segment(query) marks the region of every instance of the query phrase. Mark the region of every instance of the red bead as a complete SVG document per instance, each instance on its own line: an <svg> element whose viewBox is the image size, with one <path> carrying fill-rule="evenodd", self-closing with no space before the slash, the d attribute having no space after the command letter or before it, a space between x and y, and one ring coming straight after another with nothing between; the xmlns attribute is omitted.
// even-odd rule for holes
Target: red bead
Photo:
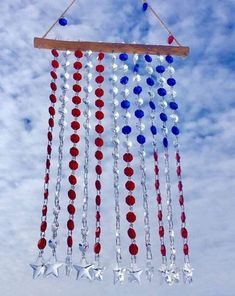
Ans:
<svg viewBox="0 0 235 296"><path fill-rule="evenodd" d="M68 212L70 215L74 215L76 211L75 207L73 206L75 205L69 204L67 208Z"/></svg>
<svg viewBox="0 0 235 296"><path fill-rule="evenodd" d="M135 197L131 195L129 195L126 197L126 201L127 205L132 206L135 204Z"/></svg>
<svg viewBox="0 0 235 296"><path fill-rule="evenodd" d="M96 171L97 175L101 175L102 173L102 167L100 165L96 165Z"/></svg>
<svg viewBox="0 0 235 296"><path fill-rule="evenodd" d="M155 186L156 190L158 190L160 186L160 184L159 180L156 180L155 182Z"/></svg>
<svg viewBox="0 0 235 296"><path fill-rule="evenodd" d="M56 49L52 49L51 52L54 57L58 57L59 55L58 51Z"/></svg>
<svg viewBox="0 0 235 296"><path fill-rule="evenodd" d="M130 238L131 239L135 239L136 237L136 233L134 229L133 228L129 228L128 231L128 235Z"/></svg>
<svg viewBox="0 0 235 296"><path fill-rule="evenodd" d="M100 73L102 73L104 70L104 66L102 65L97 65L96 67L96 71Z"/></svg>
<svg viewBox="0 0 235 296"><path fill-rule="evenodd" d="M184 203L184 199L183 195L180 195L179 199L179 203L181 207Z"/></svg>
<svg viewBox="0 0 235 296"><path fill-rule="evenodd" d="M45 238L41 238L38 242L38 249L43 250L46 246L47 242Z"/></svg>
<svg viewBox="0 0 235 296"><path fill-rule="evenodd" d="M98 59L99 61L103 60L105 55L103 54L105 53L100 52L98 55Z"/></svg>
<svg viewBox="0 0 235 296"><path fill-rule="evenodd" d="M96 214L96 219L99 223L101 217L100 214L101 213L97 211Z"/></svg>
<svg viewBox="0 0 235 296"><path fill-rule="evenodd" d="M155 174L158 175L159 174L159 170L158 166L155 166Z"/></svg>
<svg viewBox="0 0 235 296"><path fill-rule="evenodd" d="M48 145L47 147L47 151L48 155L51 155L52 149L51 145Z"/></svg>
<svg viewBox="0 0 235 296"><path fill-rule="evenodd" d="M104 117L104 113L102 111L98 111L95 113L95 117L99 120L102 120Z"/></svg>
<svg viewBox="0 0 235 296"><path fill-rule="evenodd" d="M73 244L73 240L72 236L68 236L67 239L67 246L70 248L72 248Z"/></svg>
<svg viewBox="0 0 235 296"><path fill-rule="evenodd" d="M129 247L129 251L131 255L135 255L134 256L138 254L138 246L135 244L131 244Z"/></svg>
<svg viewBox="0 0 235 296"><path fill-rule="evenodd" d="M98 195L96 197L96 205L99 206L101 205L101 197L102 196Z"/></svg>
<svg viewBox="0 0 235 296"><path fill-rule="evenodd" d="M136 220L136 215L132 212L128 212L126 216L127 221L130 223L134 223Z"/></svg>
<svg viewBox="0 0 235 296"><path fill-rule="evenodd" d="M82 63L78 61L76 61L73 66L74 66L75 69L78 70L82 68Z"/></svg>
<svg viewBox="0 0 235 296"><path fill-rule="evenodd" d="M73 231L74 229L74 225L75 227L74 222L73 220L69 219L67 223L67 226L68 230Z"/></svg>
<svg viewBox="0 0 235 296"><path fill-rule="evenodd" d="M57 79L57 75L55 71L51 71L50 73L52 78L55 79Z"/></svg>
<svg viewBox="0 0 235 296"><path fill-rule="evenodd" d="M104 142L102 138L96 138L95 141L95 145L98 147L102 147L104 144Z"/></svg>
<svg viewBox="0 0 235 296"><path fill-rule="evenodd" d="M54 127L54 122L53 118L50 118L48 121L48 123L50 127Z"/></svg>
<svg viewBox="0 0 235 296"><path fill-rule="evenodd" d="M50 86L52 90L52 91L56 91L57 90L57 86L53 81L50 85Z"/></svg>
<svg viewBox="0 0 235 296"><path fill-rule="evenodd" d="M178 184L178 188L181 192L183 188L183 185L181 181L179 181Z"/></svg>
<svg viewBox="0 0 235 296"><path fill-rule="evenodd" d="M76 192L75 191L71 189L71 190L68 191L68 196L70 200L75 200L76 198Z"/></svg>
<svg viewBox="0 0 235 296"><path fill-rule="evenodd" d="M157 195L157 200L158 204L161 204L162 200L160 193Z"/></svg>
<svg viewBox="0 0 235 296"><path fill-rule="evenodd" d="M183 249L184 254L187 256L189 253L189 248L188 244L184 244Z"/></svg>
<svg viewBox="0 0 235 296"><path fill-rule="evenodd" d="M45 189L44 194L44 199L48 199L49 193L48 189Z"/></svg>
<svg viewBox="0 0 235 296"><path fill-rule="evenodd" d="M186 219L186 215L184 211L183 213L182 211L181 218L182 223L185 223Z"/></svg>
<svg viewBox="0 0 235 296"><path fill-rule="evenodd" d="M78 156L79 155L79 151L76 147L72 147L70 150L70 154L74 157Z"/></svg>
<svg viewBox="0 0 235 296"><path fill-rule="evenodd" d="M81 92L81 88L82 89L80 85L76 84L74 85L73 86L73 91L78 93Z"/></svg>
<svg viewBox="0 0 235 296"><path fill-rule="evenodd" d="M95 129L97 133L102 134L104 131L104 127L101 125L96 125Z"/></svg>
<svg viewBox="0 0 235 296"><path fill-rule="evenodd" d="M73 103L77 105L81 103L81 98L78 96L74 96L72 99Z"/></svg>
<svg viewBox="0 0 235 296"><path fill-rule="evenodd" d="M96 83L100 84L104 82L104 77L100 75L98 76L97 76L95 80L96 82Z"/></svg>
<svg viewBox="0 0 235 296"><path fill-rule="evenodd" d="M75 185L77 182L77 180L75 176L71 175L69 177L69 182L71 185Z"/></svg>
<svg viewBox="0 0 235 296"><path fill-rule="evenodd" d="M181 157L180 159L180 154L178 153L176 153L176 158L177 162L181 162L180 161Z"/></svg>
<svg viewBox="0 0 235 296"><path fill-rule="evenodd" d="M47 214L48 209L46 205L44 205L42 209L42 215L44 216L48 215Z"/></svg>
<svg viewBox="0 0 235 296"><path fill-rule="evenodd" d="M71 135L70 140L71 138L71 142L76 143L78 143L80 140L80 136L76 134L72 134L74 135Z"/></svg>
<svg viewBox="0 0 235 296"><path fill-rule="evenodd" d="M76 53L74 53L77 58L82 58L83 56L83 55L82 51L78 50L76 51L74 52Z"/></svg>
<svg viewBox="0 0 235 296"><path fill-rule="evenodd" d="M123 156L123 160L126 162L131 162L133 159L133 157L131 153L125 153Z"/></svg>
<svg viewBox="0 0 235 296"><path fill-rule="evenodd" d="M75 117L79 117L81 115L81 111L79 109L75 108L73 110L72 108L71 114Z"/></svg>
<svg viewBox="0 0 235 296"><path fill-rule="evenodd" d="M132 181L127 181L125 185L126 189L130 191L133 191L135 188L135 183Z"/></svg>
<svg viewBox="0 0 235 296"><path fill-rule="evenodd" d="M98 179L97 181L96 179L95 186L97 190L101 190L101 183Z"/></svg>
<svg viewBox="0 0 235 296"><path fill-rule="evenodd" d="M154 159L157 163L158 159L158 156L157 152L154 152Z"/></svg>
<svg viewBox="0 0 235 296"><path fill-rule="evenodd" d="M51 163L49 159L47 159L46 162L46 167L49 171L51 164Z"/></svg>
<svg viewBox="0 0 235 296"><path fill-rule="evenodd" d="M104 90L100 88L97 88L95 91L96 96L98 97L102 97L104 94Z"/></svg>
<svg viewBox="0 0 235 296"><path fill-rule="evenodd" d="M50 100L53 104L56 103L57 99L55 95L53 94L51 94L49 98L50 98Z"/></svg>
<svg viewBox="0 0 235 296"><path fill-rule="evenodd" d="M101 228L99 227L97 227L95 233L96 238L99 238L101 234Z"/></svg>
<svg viewBox="0 0 235 296"><path fill-rule="evenodd" d="M130 177L134 174L134 170L130 167L126 167L124 170L125 175L129 177Z"/></svg>
<svg viewBox="0 0 235 296"><path fill-rule="evenodd" d="M72 160L69 162L69 166L71 170L77 170L78 168L78 162L74 160Z"/></svg>
<svg viewBox="0 0 235 296"><path fill-rule="evenodd" d="M44 221L41 223L40 230L41 232L45 232L47 228L47 223L48 222Z"/></svg>
<svg viewBox="0 0 235 296"><path fill-rule="evenodd" d="M82 79L82 75L79 73L74 73L73 75L73 79L77 81L80 81Z"/></svg>
<svg viewBox="0 0 235 296"><path fill-rule="evenodd" d="M159 221L162 221L163 217L162 211L160 209L158 212L158 217Z"/></svg>
<svg viewBox="0 0 235 296"><path fill-rule="evenodd" d="M178 166L176 171L178 176L182 175L181 174L181 168L182 167Z"/></svg>
<svg viewBox="0 0 235 296"><path fill-rule="evenodd" d="M71 122L71 128L75 130L76 130L80 129L80 123L76 121L72 121L74 122Z"/></svg>
<svg viewBox="0 0 235 296"><path fill-rule="evenodd" d="M44 180L46 184L49 182L49 176L48 172L45 176Z"/></svg>
<svg viewBox="0 0 235 296"><path fill-rule="evenodd" d="M188 236L188 232L186 228L184 226L181 230L181 235L185 240Z"/></svg>
<svg viewBox="0 0 235 296"><path fill-rule="evenodd" d="M101 250L101 244L99 243L95 243L94 248L94 250L95 254L99 254Z"/></svg>
<svg viewBox="0 0 235 296"><path fill-rule="evenodd" d="M49 131L47 136L49 141L52 141L53 140L53 136L51 132L50 133Z"/></svg>
<svg viewBox="0 0 235 296"><path fill-rule="evenodd" d="M104 105L104 101L100 99L98 99L95 101L95 105L99 108L102 108Z"/></svg>
<svg viewBox="0 0 235 296"><path fill-rule="evenodd" d="M96 151L95 154L96 159L98 160L102 160L103 158L103 153L100 151Z"/></svg>
<svg viewBox="0 0 235 296"><path fill-rule="evenodd" d="M159 228L159 236L162 237L164 236L164 228L165 227L161 226Z"/></svg>
<svg viewBox="0 0 235 296"><path fill-rule="evenodd" d="M161 250L160 248L162 256L166 256L166 249L165 245L161 245Z"/></svg>
<svg viewBox="0 0 235 296"><path fill-rule="evenodd" d="M53 60L51 63L52 67L55 68L59 68L59 62L57 60Z"/></svg>
<svg viewBox="0 0 235 296"><path fill-rule="evenodd" d="M169 35L167 40L168 44L172 44L174 40L174 36L173 35Z"/></svg>

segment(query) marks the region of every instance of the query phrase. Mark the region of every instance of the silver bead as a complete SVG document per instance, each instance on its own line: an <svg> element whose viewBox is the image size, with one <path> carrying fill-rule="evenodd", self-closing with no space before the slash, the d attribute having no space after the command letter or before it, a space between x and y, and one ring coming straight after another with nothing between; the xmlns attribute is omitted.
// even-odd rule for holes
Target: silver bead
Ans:
<svg viewBox="0 0 235 296"><path fill-rule="evenodd" d="M115 98L112 102L113 105L117 107L119 105L119 101L116 99Z"/></svg>
<svg viewBox="0 0 235 296"><path fill-rule="evenodd" d="M130 119L131 117L131 113L129 112L127 112L122 116L126 119Z"/></svg>
<svg viewBox="0 0 235 296"><path fill-rule="evenodd" d="M111 65L112 70L115 71L118 69L118 65L114 63L114 64Z"/></svg>
<svg viewBox="0 0 235 296"><path fill-rule="evenodd" d="M155 96L156 95L154 90L150 90L149 89L148 94L151 98L154 98Z"/></svg>
<svg viewBox="0 0 235 296"><path fill-rule="evenodd" d="M174 123L178 123L179 122L179 118L178 115L174 114L171 114L170 117Z"/></svg>
<svg viewBox="0 0 235 296"><path fill-rule="evenodd" d="M166 79L163 77L159 77L158 79L158 83L162 85L166 83Z"/></svg>
<svg viewBox="0 0 235 296"><path fill-rule="evenodd" d="M136 82L140 82L141 80L141 76L138 74L137 74L133 76L133 81Z"/></svg>
<svg viewBox="0 0 235 296"><path fill-rule="evenodd" d="M89 86L85 86L83 89L85 93L91 93L93 89L91 85L87 85Z"/></svg>
<svg viewBox="0 0 235 296"><path fill-rule="evenodd" d="M60 78L68 80L70 76L69 73L65 72L66 73L61 73L60 76Z"/></svg>
<svg viewBox="0 0 235 296"><path fill-rule="evenodd" d="M66 68L70 66L70 62L68 61L63 62L61 65L63 68Z"/></svg>
<svg viewBox="0 0 235 296"><path fill-rule="evenodd" d="M109 79L110 82L117 82L118 78L117 75L112 75Z"/></svg>
<svg viewBox="0 0 235 296"><path fill-rule="evenodd" d="M171 75L175 73L175 70L172 66L168 66L167 68L167 72Z"/></svg>
<svg viewBox="0 0 235 296"><path fill-rule="evenodd" d="M114 116L115 119L118 119L119 117L119 113L118 112L114 112L113 116Z"/></svg>
<svg viewBox="0 0 235 296"><path fill-rule="evenodd" d="M128 141L124 141L123 144L124 147L127 148L131 148L132 147L132 143L129 139Z"/></svg>
<svg viewBox="0 0 235 296"><path fill-rule="evenodd" d="M54 215L58 215L60 213L61 207L60 206L56 206L55 208L54 206L53 213Z"/></svg>
<svg viewBox="0 0 235 296"><path fill-rule="evenodd" d="M146 70L149 75L153 74L153 67L149 66L148 67L147 65Z"/></svg>
<svg viewBox="0 0 235 296"><path fill-rule="evenodd" d="M114 87L110 89L110 94L112 94L117 95L118 93L118 88L116 87Z"/></svg>
<svg viewBox="0 0 235 296"><path fill-rule="evenodd" d="M139 131L144 131L145 129L145 124L141 123L137 123L136 126Z"/></svg>
<svg viewBox="0 0 235 296"><path fill-rule="evenodd" d="M171 89L168 91L168 93L171 97L175 98L177 94L175 90Z"/></svg>
<svg viewBox="0 0 235 296"><path fill-rule="evenodd" d="M136 105L142 106L144 102L145 101L141 98L137 98L136 103L138 104Z"/></svg>
<svg viewBox="0 0 235 296"><path fill-rule="evenodd" d="M59 228L59 224L57 221L56 223L52 223L52 224L51 228L53 232L57 231Z"/></svg>
<svg viewBox="0 0 235 296"><path fill-rule="evenodd" d="M121 95L125 97L125 98L128 97L129 93L130 93L129 89L124 89L126 90L121 91Z"/></svg>
<svg viewBox="0 0 235 296"><path fill-rule="evenodd" d="M167 106L168 104L166 100L163 100L159 101L158 105L163 109L167 108Z"/></svg>
<svg viewBox="0 0 235 296"><path fill-rule="evenodd" d="M127 64L124 64L120 66L120 68L124 73L128 71L129 68Z"/></svg>
<svg viewBox="0 0 235 296"><path fill-rule="evenodd" d="M69 90L70 86L69 88L69 84L65 83L66 84L61 85L61 89L64 90Z"/></svg>

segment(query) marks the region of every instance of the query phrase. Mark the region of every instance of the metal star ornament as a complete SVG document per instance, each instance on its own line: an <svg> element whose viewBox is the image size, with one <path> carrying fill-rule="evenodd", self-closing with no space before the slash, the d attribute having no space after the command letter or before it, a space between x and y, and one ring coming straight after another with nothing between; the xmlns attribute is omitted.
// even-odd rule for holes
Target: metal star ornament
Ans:
<svg viewBox="0 0 235 296"><path fill-rule="evenodd" d="M65 264L61 262L58 262L56 255L57 254L53 254L52 258L47 262L46 266L45 275L47 276L52 275L58 278L59 276L59 268L60 268Z"/></svg>
<svg viewBox="0 0 235 296"><path fill-rule="evenodd" d="M128 269L128 281L131 283L136 283L141 284L141 275L143 272L143 270L141 269Z"/></svg>
<svg viewBox="0 0 235 296"><path fill-rule="evenodd" d="M94 273L93 272L94 265L93 264L89 264L86 262L84 262L80 265L74 265L74 267L77 272L77 279L81 279L83 278L87 279L91 281L93 280Z"/></svg>
<svg viewBox="0 0 235 296"><path fill-rule="evenodd" d="M45 273L46 268L44 259L41 257L39 257L36 261L35 263L30 264L30 265L33 270L33 279L37 279L39 277L44 275Z"/></svg>
<svg viewBox="0 0 235 296"><path fill-rule="evenodd" d="M187 283L191 284L193 280L193 273L194 269L191 267L189 263L185 263L184 266L183 271L183 275L184 283Z"/></svg>
<svg viewBox="0 0 235 296"><path fill-rule="evenodd" d="M117 269L113 269L114 280L114 284L120 283L118 284L123 284L125 277L126 268L115 268Z"/></svg>
<svg viewBox="0 0 235 296"><path fill-rule="evenodd" d="M103 275L105 268L103 267L95 267L94 269L93 267L93 272L94 280L101 281L103 280Z"/></svg>

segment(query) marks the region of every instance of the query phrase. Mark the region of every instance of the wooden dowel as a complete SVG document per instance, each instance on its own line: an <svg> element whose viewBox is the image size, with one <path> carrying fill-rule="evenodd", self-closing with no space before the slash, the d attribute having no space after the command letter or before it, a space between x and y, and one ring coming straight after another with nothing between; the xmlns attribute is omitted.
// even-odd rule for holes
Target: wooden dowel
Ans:
<svg viewBox="0 0 235 296"><path fill-rule="evenodd" d="M179 46L150 45L140 44L113 43L101 42L77 41L68 41L49 39L34 37L34 47L37 48L50 49L65 50L69 50L73 51L80 50L84 51L89 50L96 52L102 51L103 52L107 52L111 53L114 52L118 53L123 52L133 54L133 53L142 54L164 55L187 56L189 53L189 47Z"/></svg>

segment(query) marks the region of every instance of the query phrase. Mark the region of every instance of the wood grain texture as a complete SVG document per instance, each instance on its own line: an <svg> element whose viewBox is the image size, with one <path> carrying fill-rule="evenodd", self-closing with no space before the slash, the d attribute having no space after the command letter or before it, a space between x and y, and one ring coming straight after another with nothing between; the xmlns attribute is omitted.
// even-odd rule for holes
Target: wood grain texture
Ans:
<svg viewBox="0 0 235 296"><path fill-rule="evenodd" d="M123 52L133 54L133 53L142 54L146 54L146 53L154 55L165 55L184 56L182 57L188 56L189 52L189 47L179 46L150 45L140 44L113 43L101 42L79 41L68 41L49 39L34 37L34 47L37 48L47 49L68 50L73 51L80 50L82 51L91 50L95 52L106 52L111 53L113 52L118 53Z"/></svg>

